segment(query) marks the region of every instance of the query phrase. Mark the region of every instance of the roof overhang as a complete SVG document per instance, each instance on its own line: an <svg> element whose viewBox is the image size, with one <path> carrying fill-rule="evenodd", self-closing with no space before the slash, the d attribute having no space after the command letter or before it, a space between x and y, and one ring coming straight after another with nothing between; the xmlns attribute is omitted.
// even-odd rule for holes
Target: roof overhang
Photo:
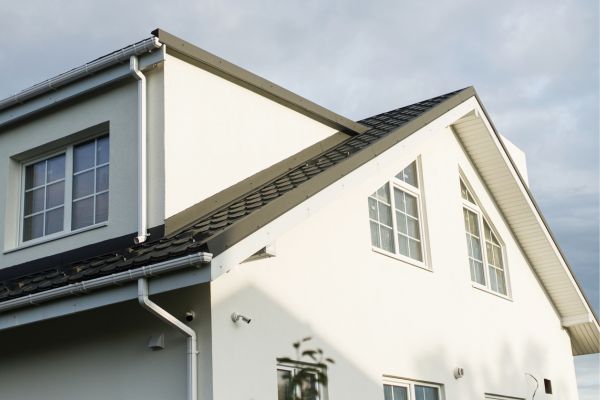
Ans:
<svg viewBox="0 0 600 400"><path fill-rule="evenodd" d="M600 352L600 329L597 318L583 292L532 195L526 183L497 131L489 118L476 93L474 93L472 112L455 122L452 126L453 130L485 183L510 227L537 277L560 317L562 326L570 333L573 355L580 355Z"/></svg>
<svg viewBox="0 0 600 400"><path fill-rule="evenodd" d="M157 29L152 32L166 47L167 53L248 89L320 122L330 127L348 134L358 134L367 131L368 127L333 112L290 91L198 47L161 29Z"/></svg>

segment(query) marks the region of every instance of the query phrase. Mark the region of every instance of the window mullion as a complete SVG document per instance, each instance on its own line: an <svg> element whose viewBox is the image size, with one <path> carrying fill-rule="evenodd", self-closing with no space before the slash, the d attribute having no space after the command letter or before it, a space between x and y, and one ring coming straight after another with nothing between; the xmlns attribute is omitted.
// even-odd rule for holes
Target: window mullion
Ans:
<svg viewBox="0 0 600 400"><path fill-rule="evenodd" d="M72 211L72 202L73 198L72 194L73 184L73 146L69 146L66 150L65 169L65 204L64 215L65 231L71 231Z"/></svg>
<svg viewBox="0 0 600 400"><path fill-rule="evenodd" d="M491 283L489 273L489 268L487 256L487 244L485 236L484 226L482 213L478 211L477 216L480 235L479 233L479 239L481 246L482 260L484 268L485 286L491 289Z"/></svg>
<svg viewBox="0 0 600 400"><path fill-rule="evenodd" d="M395 185L390 182L387 184L390 185L390 207L392 215L393 229L394 244L395 244L394 251L395 255L400 253L399 248L398 232L399 232L396 218L395 197Z"/></svg>

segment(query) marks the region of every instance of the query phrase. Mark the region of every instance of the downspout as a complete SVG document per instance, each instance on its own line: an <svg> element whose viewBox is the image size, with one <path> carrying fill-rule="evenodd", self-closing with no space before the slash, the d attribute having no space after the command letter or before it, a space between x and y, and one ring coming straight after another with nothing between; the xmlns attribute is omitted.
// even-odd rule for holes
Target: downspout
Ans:
<svg viewBox="0 0 600 400"><path fill-rule="evenodd" d="M146 119L146 79L143 73L139 69L138 60L137 56L133 55L130 58L130 72L138 82L137 86L138 92L138 108L137 112L138 140L138 231L137 235L134 239L135 244L144 243L148 237L147 228L147 156L146 148L147 144Z"/></svg>
<svg viewBox="0 0 600 400"><path fill-rule="evenodd" d="M163 321L172 326L187 337L187 369L188 375L187 379L188 385L187 400L197 400L197 339L195 331L180 321L175 317L149 299L148 294L148 283L146 278L140 278L138 281L138 300L140 305L154 315Z"/></svg>

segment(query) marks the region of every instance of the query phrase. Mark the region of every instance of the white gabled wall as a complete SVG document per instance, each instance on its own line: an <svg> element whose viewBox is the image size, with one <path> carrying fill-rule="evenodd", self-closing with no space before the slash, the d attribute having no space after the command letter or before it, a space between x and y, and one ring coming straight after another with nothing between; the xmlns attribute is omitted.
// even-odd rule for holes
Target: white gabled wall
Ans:
<svg viewBox="0 0 600 400"><path fill-rule="evenodd" d="M258 94L170 55L166 55L165 68L165 219L333 134L335 130Z"/></svg>
<svg viewBox="0 0 600 400"><path fill-rule="evenodd" d="M543 386L543 378L552 379L554 394L546 397L541 386L535 400L555 398L577 399L577 392L569 337L504 220L448 125L451 121L444 117L430 129L423 129L294 209L287 216L298 224L286 232L281 218L246 240L257 248L260 242L276 241L277 255L273 258L240 264L211 284L213 341L213 387L215 399L253 398L276 399L276 357L293 355L292 342L306 336L314 336L316 344L337 361L329 370L329 399L383 399L382 376L389 375L444 384L446 399L482 398L485 392L530 399L535 386L527 374L533 374ZM422 160L432 273L371 250L366 197L420 155ZM512 297L508 300L472 287L470 281L459 185L459 167L463 171L506 247L506 258ZM222 263L251 254L252 248L241 242L239 254L234 249L214 261L216 272ZM244 313L253 319L250 325L232 323L229 317L232 312ZM457 381L453 376L454 367L465 368L465 377ZM454 112L454 120L467 113L460 106Z"/></svg>

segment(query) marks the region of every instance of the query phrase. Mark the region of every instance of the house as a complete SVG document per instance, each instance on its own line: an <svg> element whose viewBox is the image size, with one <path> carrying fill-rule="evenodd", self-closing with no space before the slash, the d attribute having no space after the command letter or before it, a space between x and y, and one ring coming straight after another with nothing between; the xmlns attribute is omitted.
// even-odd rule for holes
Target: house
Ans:
<svg viewBox="0 0 600 400"><path fill-rule="evenodd" d="M599 324L529 191L524 155L497 132L474 89L469 87L355 122L319 106L164 31L155 30L150 37L0 101L0 202L0 398L5 399L282 399L296 377L304 373L303 398L411 400L468 399L577 399L573 356L600 352Z"/></svg>

